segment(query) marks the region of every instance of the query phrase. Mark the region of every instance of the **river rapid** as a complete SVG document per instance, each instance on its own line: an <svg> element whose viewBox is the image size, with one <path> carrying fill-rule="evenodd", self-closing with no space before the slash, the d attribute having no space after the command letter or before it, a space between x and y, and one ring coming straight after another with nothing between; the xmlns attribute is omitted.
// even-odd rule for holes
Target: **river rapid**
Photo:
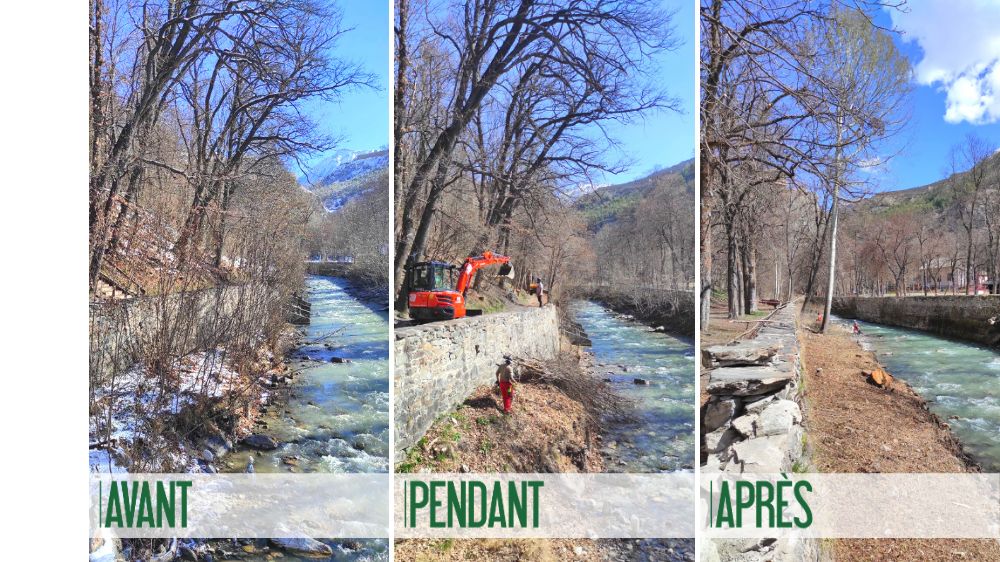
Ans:
<svg viewBox="0 0 1000 562"><path fill-rule="evenodd" d="M928 404L931 410L947 422L966 450L987 472L1000 472L1000 352L981 345L943 338L923 332L858 321L864 335L860 339L862 345L875 353L878 360L892 375L907 382ZM839 320L849 329L850 321Z"/></svg>
<svg viewBox="0 0 1000 562"><path fill-rule="evenodd" d="M693 342L653 330L647 326L590 301L577 301L570 307L574 319L582 326L592 342L591 352L599 375L606 379L616 392L635 402L634 422L607 424L604 436L604 450L609 472L657 472L692 469L694 462L695 379L693 374L695 358ZM648 384L636 384L637 378Z"/></svg>
<svg viewBox="0 0 1000 562"><path fill-rule="evenodd" d="M257 451L239 447L224 458L222 471L243 472L251 462L257 473L276 472L387 472L389 445L389 325L385 302L369 302L356 297L348 280L333 277L309 276L306 282L311 310L311 317L303 345L290 354L289 367L301 373L293 381L288 400L272 406L264 417L261 432L273 437L280 445L274 451ZM322 541L333 548L333 560L388 560L387 540ZM300 560L286 552L282 560ZM271 560L252 556L243 560Z"/></svg>

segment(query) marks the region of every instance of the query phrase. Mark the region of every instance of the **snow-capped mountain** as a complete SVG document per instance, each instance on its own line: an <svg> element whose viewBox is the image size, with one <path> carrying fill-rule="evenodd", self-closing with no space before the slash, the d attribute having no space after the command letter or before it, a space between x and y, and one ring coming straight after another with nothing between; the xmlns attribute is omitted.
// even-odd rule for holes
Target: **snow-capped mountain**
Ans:
<svg viewBox="0 0 1000 562"><path fill-rule="evenodd" d="M382 182L388 182L388 149L383 149L372 151L353 151L342 149L333 152L314 166L299 181L321 201L326 211L337 212L353 200L373 191Z"/></svg>
<svg viewBox="0 0 1000 562"><path fill-rule="evenodd" d="M299 178L302 184L317 187L350 180L368 173L388 167L388 149L372 151L353 151L345 149L339 149L332 152L330 156L322 160L310 169L306 174Z"/></svg>

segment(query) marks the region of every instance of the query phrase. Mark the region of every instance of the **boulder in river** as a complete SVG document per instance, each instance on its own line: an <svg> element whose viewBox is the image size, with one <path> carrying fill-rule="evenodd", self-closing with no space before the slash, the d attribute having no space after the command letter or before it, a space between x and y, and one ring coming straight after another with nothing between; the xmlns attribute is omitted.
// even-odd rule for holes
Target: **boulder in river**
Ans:
<svg viewBox="0 0 1000 562"><path fill-rule="evenodd" d="M351 363L351 360L346 358L338 357L331 357L330 362L335 363L341 364L342 363Z"/></svg>
<svg viewBox="0 0 1000 562"><path fill-rule="evenodd" d="M317 558L324 558L332 556L333 552L330 546L311 538L273 538L269 540L273 546L280 548L286 551L306 557Z"/></svg>
<svg viewBox="0 0 1000 562"><path fill-rule="evenodd" d="M261 450L273 450L278 448L278 444L272 437L262 434L252 434L243 440L243 444L248 447Z"/></svg>
<svg viewBox="0 0 1000 562"><path fill-rule="evenodd" d="M633 383L636 385L649 385L650 383L648 380L640 378L639 379L638 377L633 379Z"/></svg>

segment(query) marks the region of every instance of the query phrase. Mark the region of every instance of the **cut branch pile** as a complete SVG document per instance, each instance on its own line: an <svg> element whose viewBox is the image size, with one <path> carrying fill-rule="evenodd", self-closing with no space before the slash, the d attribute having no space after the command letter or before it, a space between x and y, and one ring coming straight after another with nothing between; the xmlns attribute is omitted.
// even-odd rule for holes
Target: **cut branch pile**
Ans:
<svg viewBox="0 0 1000 562"><path fill-rule="evenodd" d="M522 358L514 358L518 381L525 384L549 384L559 389L569 398L582 404L589 418L596 423L601 419L628 420L634 417L634 405L633 401L617 393L601 379L584 369L574 355L567 353L562 353L552 360L544 361Z"/></svg>

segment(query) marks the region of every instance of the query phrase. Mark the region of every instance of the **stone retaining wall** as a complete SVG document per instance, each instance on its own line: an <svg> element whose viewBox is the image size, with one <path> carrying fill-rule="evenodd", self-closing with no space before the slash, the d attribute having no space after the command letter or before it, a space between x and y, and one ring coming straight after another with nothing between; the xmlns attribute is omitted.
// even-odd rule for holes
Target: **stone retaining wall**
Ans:
<svg viewBox="0 0 1000 562"><path fill-rule="evenodd" d="M505 354L542 360L552 359L558 354L560 344L557 308L551 304L541 308L527 308L518 311L498 313L396 329L394 347L394 447L398 456L418 441L440 415L452 410L469 396L475 388L494 381L496 368Z"/></svg>
<svg viewBox="0 0 1000 562"><path fill-rule="evenodd" d="M799 347L796 331L797 304L793 303L774 313L759 330L755 338L733 344L707 347L702 352L703 367L711 369L707 390L710 396L702 411L703 451L709 453L701 474L727 474L792 472L803 455L803 428L799 396L801 380ZM775 541L752 539L706 541L704 560L751 562L769 560L819 560L819 542L814 539L785 538Z"/></svg>
<svg viewBox="0 0 1000 562"><path fill-rule="evenodd" d="M833 302L833 312L843 317L926 331L940 335L967 340L994 346L1000 346L1000 295L986 296L949 296L875 297L836 297Z"/></svg>

